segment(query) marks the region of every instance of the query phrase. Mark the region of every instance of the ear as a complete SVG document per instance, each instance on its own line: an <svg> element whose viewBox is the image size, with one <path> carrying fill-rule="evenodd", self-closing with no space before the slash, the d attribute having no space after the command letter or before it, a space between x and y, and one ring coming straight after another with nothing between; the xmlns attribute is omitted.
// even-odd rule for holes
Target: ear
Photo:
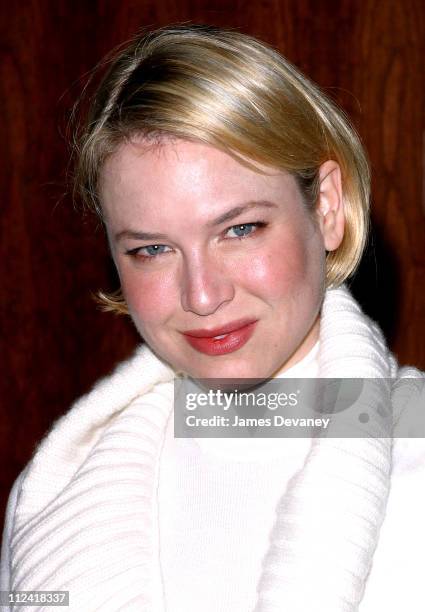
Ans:
<svg viewBox="0 0 425 612"><path fill-rule="evenodd" d="M333 251L337 249L341 243L344 235L345 217L342 189L341 172L340 168L337 162L329 160L321 165L319 169L319 192L316 210L318 217L320 229L323 237L325 249L328 251Z"/></svg>

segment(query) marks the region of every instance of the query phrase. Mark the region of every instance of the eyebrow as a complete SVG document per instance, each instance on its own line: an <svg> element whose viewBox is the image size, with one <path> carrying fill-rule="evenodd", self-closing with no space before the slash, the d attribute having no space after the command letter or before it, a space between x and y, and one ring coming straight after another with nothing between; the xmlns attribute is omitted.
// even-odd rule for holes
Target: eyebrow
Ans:
<svg viewBox="0 0 425 612"><path fill-rule="evenodd" d="M242 205L234 207L222 215L207 224L210 227L219 225L227 221L229 221L235 218L247 210L254 208L260 207L269 208L277 208L276 204L269 201L251 201Z"/></svg>
<svg viewBox="0 0 425 612"><path fill-rule="evenodd" d="M211 221L206 225L209 227L213 227L232 220L240 215L247 210L254 208L278 208L277 204L269 201L251 201L235 207ZM123 239L148 240L153 240L166 239L168 235L161 233L154 233L139 231L123 230L115 235L114 239L116 243Z"/></svg>

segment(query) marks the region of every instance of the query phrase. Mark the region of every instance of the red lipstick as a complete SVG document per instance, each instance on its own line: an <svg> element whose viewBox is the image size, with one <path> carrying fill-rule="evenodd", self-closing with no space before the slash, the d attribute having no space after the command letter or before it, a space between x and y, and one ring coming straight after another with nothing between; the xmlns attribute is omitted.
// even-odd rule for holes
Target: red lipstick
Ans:
<svg viewBox="0 0 425 612"><path fill-rule="evenodd" d="M220 355L230 353L235 351L242 347L249 339L253 333L257 320L249 319L241 319L217 328L211 329L203 329L189 330L183 333L184 337L195 350L208 355Z"/></svg>

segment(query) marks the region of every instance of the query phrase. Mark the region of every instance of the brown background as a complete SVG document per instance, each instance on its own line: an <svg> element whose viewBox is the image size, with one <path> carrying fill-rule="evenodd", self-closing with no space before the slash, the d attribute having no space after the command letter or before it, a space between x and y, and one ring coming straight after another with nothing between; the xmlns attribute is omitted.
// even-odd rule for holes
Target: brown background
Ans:
<svg viewBox="0 0 425 612"><path fill-rule="evenodd" d="M1 74L0 78L1 180L1 313L2 347L0 439L0 519L11 483L30 457L36 443L55 419L100 376L108 372L114 363L128 355L138 340L129 321L98 312L90 294L96 289L116 287L101 228L74 210L64 184L68 153L64 135L70 108L81 91L85 74L114 46L131 36L142 26L158 26L182 20L238 27L275 45L341 103L354 120L370 154L373 172L373 241L352 289L369 314L379 321L400 361L425 367L424 318L425 314L424 133L424 107L425 8L422 0L210 0L133 0L129 1L47 0L16 2L0 1Z"/></svg>

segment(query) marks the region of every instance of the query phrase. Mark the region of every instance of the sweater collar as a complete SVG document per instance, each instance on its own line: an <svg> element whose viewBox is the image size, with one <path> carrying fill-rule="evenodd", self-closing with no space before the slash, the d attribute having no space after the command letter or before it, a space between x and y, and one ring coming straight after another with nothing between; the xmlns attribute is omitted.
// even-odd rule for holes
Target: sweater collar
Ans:
<svg viewBox="0 0 425 612"><path fill-rule="evenodd" d="M150 611L162 609L158 555L156 492L160 454L173 397L173 372L145 346L73 406L55 425L39 446L27 469L17 507L12 545L12 578L14 590L47 589L71 590L71 610L101 609L112 612L119 608ZM271 612L277 609L295 610L353 612L359 603L375 549L388 495L391 445L389 439L315 439L303 469L295 475L279 503L269 549L258 586L258 600L255 612ZM322 310L319 357L319 372L321 377L363 377L383 379L395 374L396 366L377 327L365 317L345 287L327 291ZM389 399L385 385L378 390L385 402Z"/></svg>

